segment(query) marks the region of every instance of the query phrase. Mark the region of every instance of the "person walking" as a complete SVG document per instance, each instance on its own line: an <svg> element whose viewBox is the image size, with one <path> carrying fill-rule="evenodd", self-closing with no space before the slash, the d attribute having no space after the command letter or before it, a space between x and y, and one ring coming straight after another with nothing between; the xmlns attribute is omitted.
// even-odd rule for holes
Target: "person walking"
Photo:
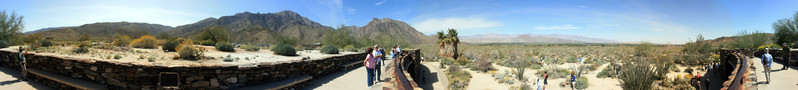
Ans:
<svg viewBox="0 0 798 90"><path fill-rule="evenodd" d="M546 85L547 85L547 80L548 76L547 71L544 71L544 73L543 78L544 76L543 84Z"/></svg>
<svg viewBox="0 0 798 90"><path fill-rule="evenodd" d="M782 56L784 64L782 69L784 70L788 70L789 69L790 61L791 48L785 43L783 43L781 44L782 48L782 54L783 52Z"/></svg>
<svg viewBox="0 0 798 90"><path fill-rule="evenodd" d="M765 53L761 56L763 67L764 65L764 71L765 71L764 73L766 77L767 82L764 83L769 84L770 80L771 69L772 57L769 53L769 49L766 48L764 49Z"/></svg>
<svg viewBox="0 0 798 90"><path fill-rule="evenodd" d="M26 80L27 73L25 72L27 72L26 65L26 58L24 56L25 52L24 54L23 50L24 52L23 47L21 47L20 45L18 54L20 59L19 58L20 62L20 66L22 74L22 76L21 80Z"/></svg>
<svg viewBox="0 0 798 90"><path fill-rule="evenodd" d="M374 84L374 70L375 64L376 64L374 55L371 53L374 51L373 48L367 48L366 51L368 53L366 58L363 63L367 70L367 84L369 88Z"/></svg>

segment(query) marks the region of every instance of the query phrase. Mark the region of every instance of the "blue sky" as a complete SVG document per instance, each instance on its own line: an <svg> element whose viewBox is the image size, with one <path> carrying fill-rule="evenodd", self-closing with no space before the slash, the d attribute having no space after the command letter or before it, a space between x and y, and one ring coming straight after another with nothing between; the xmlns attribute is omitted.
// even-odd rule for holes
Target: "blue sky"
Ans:
<svg viewBox="0 0 798 90"><path fill-rule="evenodd" d="M745 0L124 0L54 0L50 1L38 0L1 0L0 9L19 14L24 16L25 32L48 27L75 26L98 22L143 22L167 25L175 27L181 25L189 24L210 17L216 18L246 11L257 13L271 13L287 10L293 11L312 20L328 26L350 25L363 26L374 18L389 18L406 22L425 34L431 34L449 28L455 28L459 30L461 35L488 34L557 34L576 35L629 42L647 41L657 43L666 43L681 44L689 41L699 34L703 34L707 38L716 38L722 36L730 36L744 30L750 31L757 30L768 32L773 32L772 23L779 19L792 17L798 10L798 1L792 0L765 0L761 1Z"/></svg>

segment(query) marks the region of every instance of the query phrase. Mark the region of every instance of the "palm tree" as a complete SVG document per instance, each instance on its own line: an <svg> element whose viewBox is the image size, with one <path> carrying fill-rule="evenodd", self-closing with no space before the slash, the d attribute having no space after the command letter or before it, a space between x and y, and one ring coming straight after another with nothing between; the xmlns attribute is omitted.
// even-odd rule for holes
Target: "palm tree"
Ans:
<svg viewBox="0 0 798 90"><path fill-rule="evenodd" d="M457 59L457 44L459 44L459 38L458 38L456 29L450 29L452 28L448 29L448 34L444 34L444 31L438 32L437 31L438 45L441 49L439 52L442 56L452 57L453 59Z"/></svg>

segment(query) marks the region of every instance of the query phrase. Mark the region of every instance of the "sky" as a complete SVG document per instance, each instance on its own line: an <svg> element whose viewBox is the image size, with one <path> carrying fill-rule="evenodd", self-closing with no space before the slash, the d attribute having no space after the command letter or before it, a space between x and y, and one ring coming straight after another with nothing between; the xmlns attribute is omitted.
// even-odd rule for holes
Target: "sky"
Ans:
<svg viewBox="0 0 798 90"><path fill-rule="evenodd" d="M337 27L344 25L364 26L374 18L389 18L406 22L422 33L429 35L451 28L458 29L459 35L492 34L552 34L575 35L626 42L637 42L644 41L663 44L682 44L694 40L697 35L701 34L708 39L734 35L742 31L761 31L769 33L773 32L772 23L779 19L790 18L798 12L798 1L794 0L0 0L0 10L4 10L10 13L15 13L24 17L25 32L50 27L76 26L100 22L142 22L165 25L175 27L196 22L206 18L217 18L243 12L264 13L274 13L286 10L293 11L323 25Z"/></svg>

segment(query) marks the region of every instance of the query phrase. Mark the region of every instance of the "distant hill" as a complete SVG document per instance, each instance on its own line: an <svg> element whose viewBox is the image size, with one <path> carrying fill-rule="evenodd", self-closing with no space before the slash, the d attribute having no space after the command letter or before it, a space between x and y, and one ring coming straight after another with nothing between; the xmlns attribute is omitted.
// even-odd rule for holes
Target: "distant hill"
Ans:
<svg viewBox="0 0 798 90"><path fill-rule="evenodd" d="M571 35L552 34L546 35L524 34L476 34L478 35L461 36L461 41L468 43L619 43L619 42L612 40L593 38L581 36Z"/></svg>
<svg viewBox="0 0 798 90"><path fill-rule="evenodd" d="M60 37L56 39L75 40L84 34L90 35L96 39L111 39L113 34L118 33L130 36L134 38L140 35L156 35L162 33L175 37L194 38L206 28L221 28L230 32L230 38L231 42L242 42L278 43L282 40L291 39L304 43L319 42L326 32L334 29L333 27L322 25L298 14L291 11L283 11L275 13L256 13L244 12L229 16L223 16L218 18L207 18L190 24L178 26L174 28L157 24L119 22L109 23L100 23L88 24L75 27L66 27L46 28L29 32L28 33L42 32L43 36L52 37ZM435 40L431 37L427 36L417 30L408 24L404 22L387 18L379 19L375 18L366 25L361 27L355 26L346 26L352 30L352 36L360 38L370 38L374 39L382 35L386 35L392 38L404 40L411 44L430 43Z"/></svg>
<svg viewBox="0 0 798 90"><path fill-rule="evenodd" d="M205 19L192 24L179 26L168 32L170 35L189 38L193 38L196 35L201 32L207 27L218 27L230 31L230 38L232 42L265 42L272 43L277 42L276 39L288 38L295 39L301 42L311 42L320 40L326 31L334 29L328 26L324 26L316 22L310 20L292 11L282 11L277 13L268 13L264 14L245 12L236 14L232 16L223 16L218 19L212 18Z"/></svg>
<svg viewBox="0 0 798 90"><path fill-rule="evenodd" d="M356 37L364 38L377 38L381 35L387 35L394 39L401 39L406 41L410 43L416 43L414 44L423 43L431 43L434 39L430 37L425 35L414 28L408 24L404 22L396 20L393 20L389 18L377 19L379 18L373 18L368 24L362 27L353 26L347 27L353 30L352 35Z"/></svg>
<svg viewBox="0 0 798 90"><path fill-rule="evenodd" d="M74 27L65 27L47 28L29 32L26 32L25 35L31 35L29 34L39 33L43 36L52 38L56 40L76 40L84 34L91 35L93 39L106 40L110 40L114 34L128 35L134 38L143 35L155 35L162 32L168 31L172 29L172 27L158 24L141 23L125 22L103 22L101 23L85 24L80 26Z"/></svg>

